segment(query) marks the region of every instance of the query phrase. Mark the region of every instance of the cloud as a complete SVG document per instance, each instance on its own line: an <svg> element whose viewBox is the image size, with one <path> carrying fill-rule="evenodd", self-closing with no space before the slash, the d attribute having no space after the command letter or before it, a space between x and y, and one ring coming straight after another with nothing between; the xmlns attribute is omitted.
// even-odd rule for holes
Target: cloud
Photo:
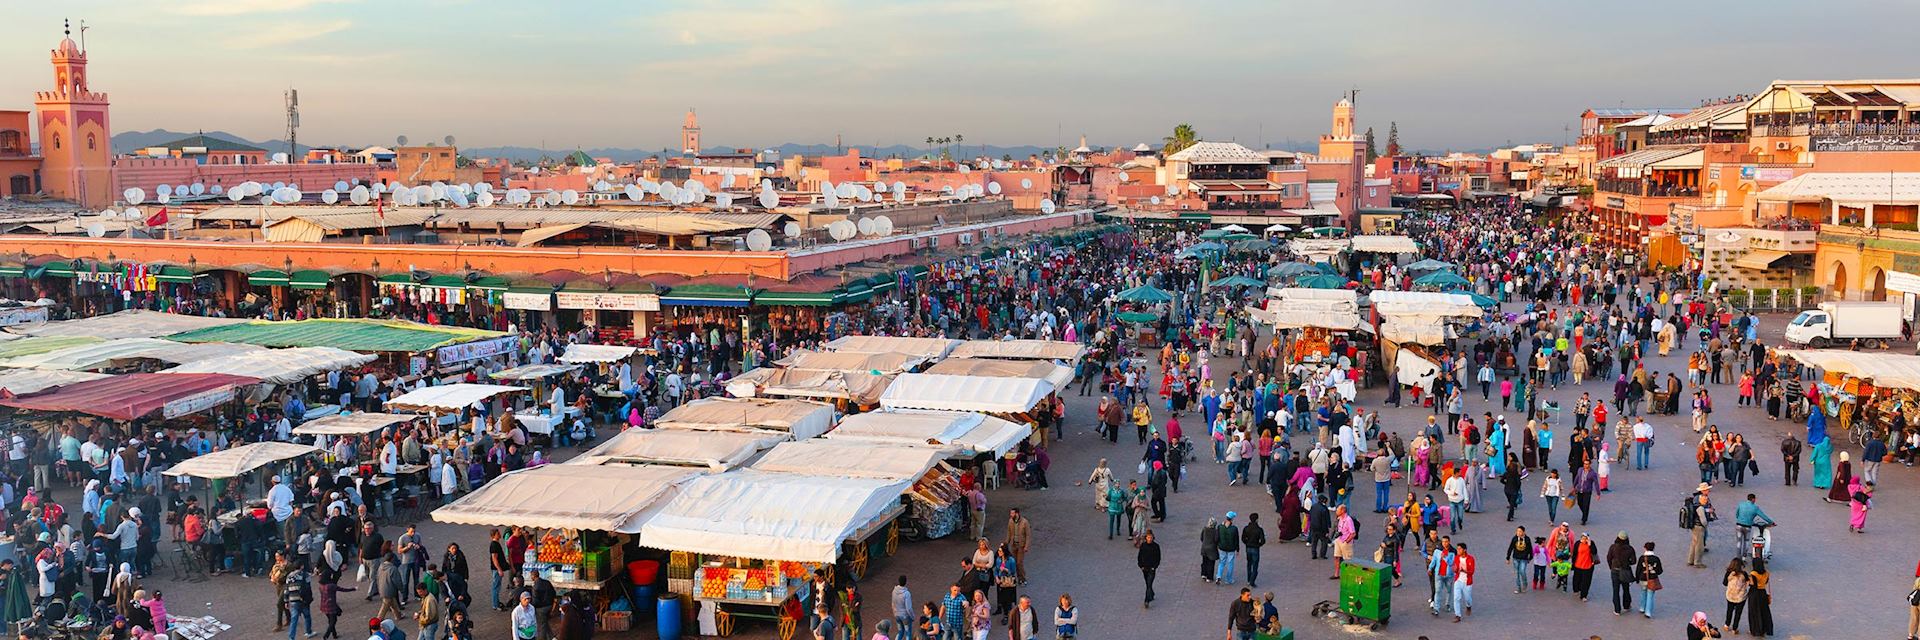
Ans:
<svg viewBox="0 0 1920 640"><path fill-rule="evenodd" d="M174 8L174 12L183 15L207 17L226 17L244 15L298 11L318 4L342 2L347 0L203 0Z"/></svg>
<svg viewBox="0 0 1920 640"><path fill-rule="evenodd" d="M230 48L241 49L255 49L273 46L280 46L318 38L350 28L353 23L348 20L337 20L319 23L278 24L239 31L225 40L224 44Z"/></svg>
<svg viewBox="0 0 1920 640"><path fill-rule="evenodd" d="M699 37L693 31L684 29L679 32L678 37L679 42L685 45L697 45L699 42Z"/></svg>

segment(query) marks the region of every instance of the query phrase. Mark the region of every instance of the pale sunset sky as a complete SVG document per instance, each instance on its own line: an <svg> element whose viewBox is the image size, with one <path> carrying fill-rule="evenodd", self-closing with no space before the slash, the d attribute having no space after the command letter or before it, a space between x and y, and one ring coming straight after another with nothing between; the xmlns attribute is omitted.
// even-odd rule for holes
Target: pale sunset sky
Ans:
<svg viewBox="0 0 1920 640"><path fill-rule="evenodd" d="M1424 149L1477 148L1534 141L1557 143L1585 107L1691 107L1708 98L1757 91L1772 79L1920 77L1912 26L1920 23L1920 1L1642 1L1598 2L1354 0L1143 1L1123 0L751 0L510 2L489 0L211 0L151 1L70 0L8 6L10 37L0 40L0 109L31 109L32 93L52 84L46 55L59 42L62 17L86 21L92 88L111 93L114 130L225 130L259 140L283 135L282 90L301 90L304 142L350 145L387 144L399 133L421 142L455 134L463 146L662 147L674 144L685 108L698 108L707 144L756 147L787 142L920 145L926 136L964 134L969 144L1074 144L1082 133L1096 146L1159 140L1175 123L1192 123L1205 138L1253 145L1309 142L1326 130L1329 105L1357 85L1360 127L1374 127L1384 143L1388 121L1398 121L1404 144Z"/></svg>

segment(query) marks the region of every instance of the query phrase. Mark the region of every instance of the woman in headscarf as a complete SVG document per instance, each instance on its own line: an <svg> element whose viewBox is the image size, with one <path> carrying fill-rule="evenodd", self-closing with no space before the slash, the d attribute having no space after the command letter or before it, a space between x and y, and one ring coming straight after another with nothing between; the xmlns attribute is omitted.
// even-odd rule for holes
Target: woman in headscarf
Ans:
<svg viewBox="0 0 1920 640"><path fill-rule="evenodd" d="M100 480L91 478L87 483L83 497L82 509L87 518L98 524L97 515L100 511L102 506L102 496L100 492Z"/></svg>
<svg viewBox="0 0 1920 640"><path fill-rule="evenodd" d="M138 588L130 562L122 562L112 580L109 587L109 596L118 615L127 617L130 613L133 599Z"/></svg>
<svg viewBox="0 0 1920 640"><path fill-rule="evenodd" d="M1839 453L1839 461L1832 474L1826 498L1826 502L1847 502L1853 493L1852 489L1853 477L1851 473L1851 466L1848 451Z"/></svg>
<svg viewBox="0 0 1920 640"><path fill-rule="evenodd" d="M1098 464L1091 474L1088 481L1096 493L1094 502L1097 509L1103 512L1107 510L1108 502L1108 490L1112 487L1113 475L1106 458L1101 458Z"/></svg>
<svg viewBox="0 0 1920 640"><path fill-rule="evenodd" d="M1868 511L1871 507L1871 493L1873 489L1873 482L1863 482L1860 478L1855 478L1850 481L1848 488L1848 494L1850 502L1850 514L1849 527L1851 532L1858 533L1863 533Z"/></svg>
<svg viewBox="0 0 1920 640"><path fill-rule="evenodd" d="M1773 621L1771 612L1770 583L1770 573L1767 569L1764 559L1754 558L1749 573L1749 592L1747 597L1749 618L1748 631L1752 635L1764 637L1773 635Z"/></svg>
<svg viewBox="0 0 1920 640"><path fill-rule="evenodd" d="M1296 488L1290 488L1283 492L1279 514L1279 520L1276 526L1276 534L1278 541L1289 542L1299 538L1301 533L1303 508Z"/></svg>
<svg viewBox="0 0 1920 640"><path fill-rule="evenodd" d="M1704 612L1696 611L1686 626L1687 640L1703 640L1707 638L1716 638L1721 637L1721 631L1709 623L1707 616Z"/></svg>

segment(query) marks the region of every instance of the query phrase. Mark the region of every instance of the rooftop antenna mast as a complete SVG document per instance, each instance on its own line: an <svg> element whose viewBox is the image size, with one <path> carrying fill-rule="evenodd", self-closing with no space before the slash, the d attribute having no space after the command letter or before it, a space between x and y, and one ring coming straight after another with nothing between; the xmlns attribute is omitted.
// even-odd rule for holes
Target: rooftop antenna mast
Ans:
<svg viewBox="0 0 1920 640"><path fill-rule="evenodd" d="M290 165L296 157L297 129L299 125L298 100L297 89L289 89L285 93L287 120L287 140L288 148L287 157Z"/></svg>
<svg viewBox="0 0 1920 640"><path fill-rule="evenodd" d="M86 32L89 28L84 19L81 19L78 26L80 34L80 47L83 53L86 51Z"/></svg>

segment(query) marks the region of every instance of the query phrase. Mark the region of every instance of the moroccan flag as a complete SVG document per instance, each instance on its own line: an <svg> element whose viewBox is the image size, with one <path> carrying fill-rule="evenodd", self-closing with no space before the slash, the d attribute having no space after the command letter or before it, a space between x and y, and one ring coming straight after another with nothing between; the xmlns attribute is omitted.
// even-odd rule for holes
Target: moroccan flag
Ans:
<svg viewBox="0 0 1920 640"><path fill-rule="evenodd" d="M374 202L376 206L376 216L384 223L384 208L383 206L384 198L375 198Z"/></svg>
<svg viewBox="0 0 1920 640"><path fill-rule="evenodd" d="M162 207L153 215L147 218L145 222L146 226L153 227L161 226L167 223L168 219L168 208Z"/></svg>

